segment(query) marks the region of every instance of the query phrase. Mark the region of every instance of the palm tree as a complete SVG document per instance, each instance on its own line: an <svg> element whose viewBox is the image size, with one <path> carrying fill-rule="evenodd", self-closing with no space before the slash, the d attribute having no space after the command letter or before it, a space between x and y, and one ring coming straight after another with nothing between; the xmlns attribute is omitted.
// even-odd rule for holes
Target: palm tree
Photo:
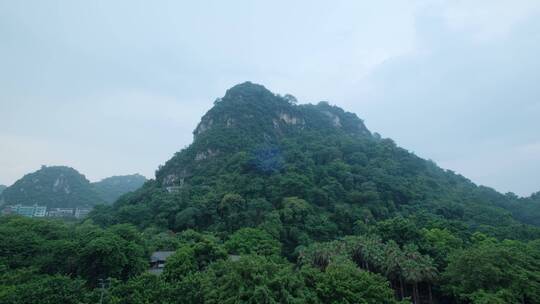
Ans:
<svg viewBox="0 0 540 304"><path fill-rule="evenodd" d="M404 257L403 253L395 241L390 241L385 245L384 252L384 260L382 269L382 273L392 282L396 282L397 286L399 283L399 298L402 300L405 296L403 280L401 265L403 263Z"/></svg>
<svg viewBox="0 0 540 304"><path fill-rule="evenodd" d="M421 260L419 262L420 269L422 280L428 285L429 303L431 304L433 303L432 288L432 284L437 280L438 276L438 272L434 261L431 257L427 256L422 256Z"/></svg>
<svg viewBox="0 0 540 304"><path fill-rule="evenodd" d="M432 258L426 255L422 255L417 251L417 247L414 245L406 245L404 248L404 258L402 265L403 274L407 282L413 285L413 302L417 304L421 303L419 287L419 283L425 282L428 286L429 302L431 304L433 300L431 288L432 283L437 279L438 273Z"/></svg>
<svg viewBox="0 0 540 304"><path fill-rule="evenodd" d="M406 281L407 282L412 285L413 289L412 291L413 299L413 303L420 304L420 295L418 285L423 280L422 273L421 268L422 270L421 263L422 255L417 251L417 247L413 245L406 245L404 248L404 259L401 264L401 268L403 272L403 275Z"/></svg>

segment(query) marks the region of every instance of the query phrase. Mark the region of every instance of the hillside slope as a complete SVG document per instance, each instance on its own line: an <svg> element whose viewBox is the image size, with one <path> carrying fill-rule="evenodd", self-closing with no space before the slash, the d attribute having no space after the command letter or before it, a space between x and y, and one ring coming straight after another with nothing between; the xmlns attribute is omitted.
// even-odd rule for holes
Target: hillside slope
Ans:
<svg viewBox="0 0 540 304"><path fill-rule="evenodd" d="M540 303L540 228L519 222L538 220L523 207L532 205L539 197L521 198L475 185L464 177L442 169L432 162L424 160L369 131L357 116L323 102L316 105L297 105L293 97L276 95L259 85L244 83L230 89L202 119L195 131L193 144L177 153L156 171L156 179L146 182L140 189L121 197L112 205L97 205L87 221L74 224L14 217L0 217L0 269L0 299L1 303L94 303L99 301L99 282L101 278L113 278L104 300L113 303L306 303L385 303L389 304L476 303ZM163 273L158 276L148 272L148 257L154 251L174 251L161 270L158 262L151 271ZM160 252L155 258L169 253Z"/></svg>
<svg viewBox="0 0 540 304"><path fill-rule="evenodd" d="M132 174L134 175L115 176L109 177L102 180L98 182L92 183L92 186L96 192L97 192L101 199L108 203L112 203L122 195L129 192L137 190L139 188L147 181L145 177L139 174Z"/></svg>
<svg viewBox="0 0 540 304"><path fill-rule="evenodd" d="M362 230L371 223L397 216L421 218L425 223L437 221L441 227L465 226L471 231L481 231L500 238L527 238L539 235L537 230L523 224L511 215L510 210L514 200L489 188L476 185L462 176L440 168L434 163L420 158L399 147L390 139L382 139L377 134L373 135L356 115L324 102L316 104L297 105L294 98L276 95L260 85L247 82L229 89L202 118L194 133L194 141L189 147L177 153L156 171L156 178L135 193L120 200L108 212L114 215L106 221L133 223L143 227L156 225L176 231L193 228L226 234L246 226L263 226L279 234L289 255L298 247L314 241L327 240Z"/></svg>

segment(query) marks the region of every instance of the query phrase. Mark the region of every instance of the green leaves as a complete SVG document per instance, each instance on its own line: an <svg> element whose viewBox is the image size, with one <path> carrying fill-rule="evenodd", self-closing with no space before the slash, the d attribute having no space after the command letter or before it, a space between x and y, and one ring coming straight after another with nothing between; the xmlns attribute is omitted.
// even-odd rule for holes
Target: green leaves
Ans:
<svg viewBox="0 0 540 304"><path fill-rule="evenodd" d="M448 293L464 300L468 299L481 303L481 299L497 297L503 299L511 299L511 302L518 302L535 303L540 301L540 265L536 259L540 253L535 246L527 246L522 243L514 241L505 241L501 242L480 242L470 248L458 251L451 255L448 266L443 274L445 281L444 290ZM506 291L501 294L502 289Z"/></svg>
<svg viewBox="0 0 540 304"><path fill-rule="evenodd" d="M89 292L84 285L84 281L79 279L75 279L59 275L41 275L34 273L28 278L23 272L9 275L4 274L0 276L0 302L7 304L55 304L60 303L73 304L77 304L86 302Z"/></svg>
<svg viewBox="0 0 540 304"><path fill-rule="evenodd" d="M270 256L269 255L281 255L281 243L265 231L253 228L243 228L234 233L225 244L225 248L232 254L241 255L253 254Z"/></svg>
<svg viewBox="0 0 540 304"><path fill-rule="evenodd" d="M302 278L297 273L293 271L291 265L286 262L279 259L253 255L242 256L238 261L225 260L215 263L209 268L207 281L205 281L205 303L305 303L306 292Z"/></svg>
<svg viewBox="0 0 540 304"><path fill-rule="evenodd" d="M186 245L184 245L177 250L173 255L168 258L165 267L163 274L164 280L171 282L177 282L181 281L184 277L198 270L198 267L195 259L195 255L193 249Z"/></svg>
<svg viewBox="0 0 540 304"><path fill-rule="evenodd" d="M323 303L364 303L368 304L385 303L395 303L394 294L387 281L381 276L364 271L358 268L351 260L338 263L331 263L324 272L319 273L315 282L315 289L320 299Z"/></svg>

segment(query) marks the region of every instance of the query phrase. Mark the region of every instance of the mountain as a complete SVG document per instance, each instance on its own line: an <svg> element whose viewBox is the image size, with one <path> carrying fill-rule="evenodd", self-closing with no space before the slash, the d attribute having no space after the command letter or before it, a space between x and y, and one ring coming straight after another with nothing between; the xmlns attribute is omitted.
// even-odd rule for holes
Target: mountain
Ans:
<svg viewBox="0 0 540 304"><path fill-rule="evenodd" d="M65 208L86 207L90 207L99 204L111 203L120 196L128 192L133 191L142 186L146 178L138 174L122 176L116 176L107 178L95 183L90 183L83 174L72 168L64 166L42 166L38 171L25 175L11 186L6 188L1 195L6 204L18 204L27 205L38 204L53 208L61 207Z"/></svg>
<svg viewBox="0 0 540 304"><path fill-rule="evenodd" d="M71 208L83 206L89 207L104 202L93 189L86 177L74 169L66 166L43 166L38 171L25 175L11 186L6 188L2 194L4 201L9 204L17 204L30 205L35 204L44 205L49 208L58 207L62 207Z"/></svg>
<svg viewBox="0 0 540 304"><path fill-rule="evenodd" d="M464 226L468 231L480 231L497 237L516 238L538 236L536 228L524 225L511 211L515 200L486 187L478 186L459 174L446 170L399 147L393 141L371 133L356 115L326 102L298 105L291 95L276 95L260 85L247 82L230 88L202 118L194 132L194 141L189 147L177 153L156 171L156 179L134 193L123 198L106 211L108 223L130 222L142 227L157 225L175 231L192 228L220 233L229 233L243 227L261 227L280 234L280 240L285 246L284 252L290 256L301 247L315 241L322 241L364 230L373 223L398 216L416 218L422 226L435 222L442 227Z"/></svg>
<svg viewBox="0 0 540 304"><path fill-rule="evenodd" d="M93 188L98 194L105 202L110 203L114 202L119 197L124 194L135 190L139 188L147 181L145 177L139 174L132 174L134 175L115 176L109 177L102 180L98 182L92 183Z"/></svg>
<svg viewBox="0 0 540 304"><path fill-rule="evenodd" d="M229 89L204 116L195 130L193 143L175 155L156 171L156 179L148 181L139 189L120 197L113 205L96 205L86 222L70 223L6 216L0 218L0 291L0 303L95 303L103 277L114 281L107 291L107 301L117 303L205 303L461 303L540 303L540 228L526 223L537 223L534 212L539 195L522 198L477 185L460 175L446 170L399 147L391 140L370 132L358 116L326 103L298 105L292 95L278 96L262 86L247 82ZM152 270L149 274L148 261L151 251Z"/></svg>
<svg viewBox="0 0 540 304"><path fill-rule="evenodd" d="M8 187L4 185L0 185L0 195L1 195L3 191Z"/></svg>

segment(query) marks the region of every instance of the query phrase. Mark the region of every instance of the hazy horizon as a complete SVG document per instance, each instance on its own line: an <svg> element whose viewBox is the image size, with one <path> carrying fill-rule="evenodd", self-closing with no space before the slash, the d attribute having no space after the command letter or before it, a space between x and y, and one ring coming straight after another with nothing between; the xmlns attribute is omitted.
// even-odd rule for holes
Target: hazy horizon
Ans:
<svg viewBox="0 0 540 304"><path fill-rule="evenodd" d="M98 1L90 3L79 1L0 1L0 113L0 184L10 185L23 175L39 169L41 165L67 165L75 168L93 182L110 176L138 173L153 179L156 168L192 141L192 132L201 117L229 87L245 81L260 83L275 93L295 95L301 103L328 101L358 115L371 131L393 139L399 146L483 185L505 192L512 191L524 197L540 190L540 73L540 2L534 1L417 1L363 3L352 1L314 1L254 3L212 1L194 4L181 4L171 1L157 1L149 5L136 1Z"/></svg>

